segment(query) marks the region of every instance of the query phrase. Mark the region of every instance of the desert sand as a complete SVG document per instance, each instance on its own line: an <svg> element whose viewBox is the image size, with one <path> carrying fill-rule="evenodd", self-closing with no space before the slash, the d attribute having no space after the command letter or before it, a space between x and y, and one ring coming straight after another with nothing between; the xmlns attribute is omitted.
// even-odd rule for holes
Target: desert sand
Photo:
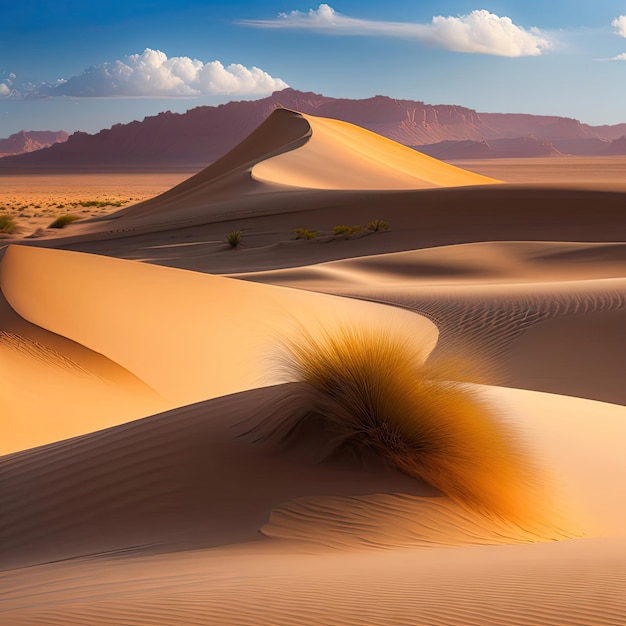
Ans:
<svg viewBox="0 0 626 626"><path fill-rule="evenodd" d="M426 157L347 123L279 110L238 147L204 170L152 199L70 225L54 237L4 239L0 269L0 365L4 387L1 415L0 624L13 625L433 624L623 624L626 619L626 396L623 376L626 366L626 199L623 189L597 180L586 186L487 177ZM346 237L332 233L334 225L360 225L364 229ZM295 239L296 227L320 231L313 240ZM241 245L230 248L225 234L240 230ZM366 229L370 220L385 220L390 229Z"/></svg>
<svg viewBox="0 0 626 626"><path fill-rule="evenodd" d="M542 158L514 158L458 160L450 161L456 166L491 177L504 180L511 183L526 183L550 185L558 184L567 187L607 190L611 189L621 191L626 190L626 156L599 156L593 157L561 156Z"/></svg>

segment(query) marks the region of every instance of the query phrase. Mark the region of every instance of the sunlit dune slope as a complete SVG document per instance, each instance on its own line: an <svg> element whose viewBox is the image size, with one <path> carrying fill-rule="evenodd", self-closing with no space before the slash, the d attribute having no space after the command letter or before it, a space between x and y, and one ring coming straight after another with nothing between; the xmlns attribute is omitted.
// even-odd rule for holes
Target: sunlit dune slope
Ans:
<svg viewBox="0 0 626 626"><path fill-rule="evenodd" d="M112 361L94 353L103 366L94 369L92 360L80 362L44 343L33 341L22 335L0 331L0 375L3 391L0 401L0 454L6 453L89 432L164 410L172 405L147 385Z"/></svg>
<svg viewBox="0 0 626 626"><path fill-rule="evenodd" d="M153 398L148 403L141 395L121 412L114 410L114 405L95 402L97 418L90 419L89 394L98 399L108 388L97 375L88 375L77 367L48 367L54 353L61 355L55 361L71 363L76 360L64 345L53 345L44 331L37 340L48 363L37 363L38 354L20 355L7 379L12 382L11 411L3 412L3 420L11 420L2 445L4 452L41 444L115 424L161 410L276 382L276 373L272 368L272 356L280 340L302 327L312 329L331 326L345 318L390 328L403 328L421 337L426 355L436 344L437 328L423 317L379 305L220 277L90 255L14 245L8 249L0 267L2 293L19 316L46 331L68 339L89 354L94 353L113 368L123 370ZM63 419L65 424L56 435L50 421ZM12 345L0 341L0 350L10 350Z"/></svg>
<svg viewBox="0 0 626 626"><path fill-rule="evenodd" d="M310 127L310 139L297 150L283 153L257 163L251 171L255 179L273 183L307 188L328 189L411 189L489 184L499 181L461 169L425 155L367 130L342 121L302 115ZM294 114L287 111L278 115Z"/></svg>

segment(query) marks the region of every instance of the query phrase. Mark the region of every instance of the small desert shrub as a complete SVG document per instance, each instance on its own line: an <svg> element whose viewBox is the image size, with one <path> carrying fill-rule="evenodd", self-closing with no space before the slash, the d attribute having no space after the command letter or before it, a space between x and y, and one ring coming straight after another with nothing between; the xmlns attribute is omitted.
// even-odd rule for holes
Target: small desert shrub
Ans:
<svg viewBox="0 0 626 626"><path fill-rule="evenodd" d="M470 387L453 381L453 372L437 372L424 364L425 353L401 335L393 337L387 330L342 328L314 335L304 330L285 344L279 362L286 380L294 382L287 411L270 426L262 424L260 439L277 441L289 448L299 445L316 446L319 458L339 458L347 454L365 460L373 455L399 470L431 485L458 503L481 513L519 522L529 521L539 509L537 473L513 433L492 409Z"/></svg>
<svg viewBox="0 0 626 626"><path fill-rule="evenodd" d="M242 234L240 230L236 230L231 232L226 235L226 240L228 244L231 248L236 248L241 242L242 238Z"/></svg>
<svg viewBox="0 0 626 626"><path fill-rule="evenodd" d="M362 227L358 225L350 226L342 225L338 225L333 228L333 234L342 236L346 239L354 235L358 234L362 231Z"/></svg>
<svg viewBox="0 0 626 626"><path fill-rule="evenodd" d="M17 229L18 225L13 217L9 215L0 215L0 232L9 234L13 234Z"/></svg>
<svg viewBox="0 0 626 626"><path fill-rule="evenodd" d="M371 231L376 232L389 230L389 225L387 221L381 220L372 220L367 224L366 228Z"/></svg>
<svg viewBox="0 0 626 626"><path fill-rule="evenodd" d="M319 231L315 230L310 230L303 228L297 228L292 231L296 235L296 239L301 239L310 240L315 238L319 235Z"/></svg>
<svg viewBox="0 0 626 626"><path fill-rule="evenodd" d="M49 228L54 228L61 229L75 221L79 220L80 218L79 216L72 214L65 214L57 217L49 226Z"/></svg>

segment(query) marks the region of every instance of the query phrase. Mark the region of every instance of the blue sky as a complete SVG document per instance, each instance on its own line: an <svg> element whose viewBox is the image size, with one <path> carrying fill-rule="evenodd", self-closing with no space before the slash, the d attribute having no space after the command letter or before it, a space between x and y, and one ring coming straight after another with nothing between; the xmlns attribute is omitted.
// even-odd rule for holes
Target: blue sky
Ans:
<svg viewBox="0 0 626 626"><path fill-rule="evenodd" d="M262 3L188 0L112 0L102 3L79 0L30 0L3 5L0 44L0 138L22 129L81 130L90 132L168 110L181 112L198 105L261 97L285 86L337 97L361 98L380 94L438 104L457 104L483 111L519 112L570 116L592 124L626 122L626 0L593 2L578 0L408 1L330 0L326 3L289 0Z"/></svg>

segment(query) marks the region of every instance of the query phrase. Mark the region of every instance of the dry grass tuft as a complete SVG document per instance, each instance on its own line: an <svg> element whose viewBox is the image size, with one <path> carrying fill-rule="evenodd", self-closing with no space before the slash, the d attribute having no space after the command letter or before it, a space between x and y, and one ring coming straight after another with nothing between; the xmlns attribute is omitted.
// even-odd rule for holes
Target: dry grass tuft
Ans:
<svg viewBox="0 0 626 626"><path fill-rule="evenodd" d="M57 217L47 228L52 228L61 229L70 224L80 219L79 215L69 214L64 214Z"/></svg>
<svg viewBox="0 0 626 626"><path fill-rule="evenodd" d="M515 435L484 401L466 385L454 382L454 371L434 371L424 364L425 355L415 344L382 331L341 327L335 331L314 335L302 330L297 337L286 344L280 360L288 379L301 383L293 386L298 402L292 402L290 414L270 435L288 446L317 439L326 458L345 452L364 457L374 454L402 472L426 482L457 502L480 512L518 522L532 518L537 492L536 472Z"/></svg>
<svg viewBox="0 0 626 626"><path fill-rule="evenodd" d="M8 215L0 215L0 232L5 233L12 234L16 232L17 228L17 224L12 216Z"/></svg>

